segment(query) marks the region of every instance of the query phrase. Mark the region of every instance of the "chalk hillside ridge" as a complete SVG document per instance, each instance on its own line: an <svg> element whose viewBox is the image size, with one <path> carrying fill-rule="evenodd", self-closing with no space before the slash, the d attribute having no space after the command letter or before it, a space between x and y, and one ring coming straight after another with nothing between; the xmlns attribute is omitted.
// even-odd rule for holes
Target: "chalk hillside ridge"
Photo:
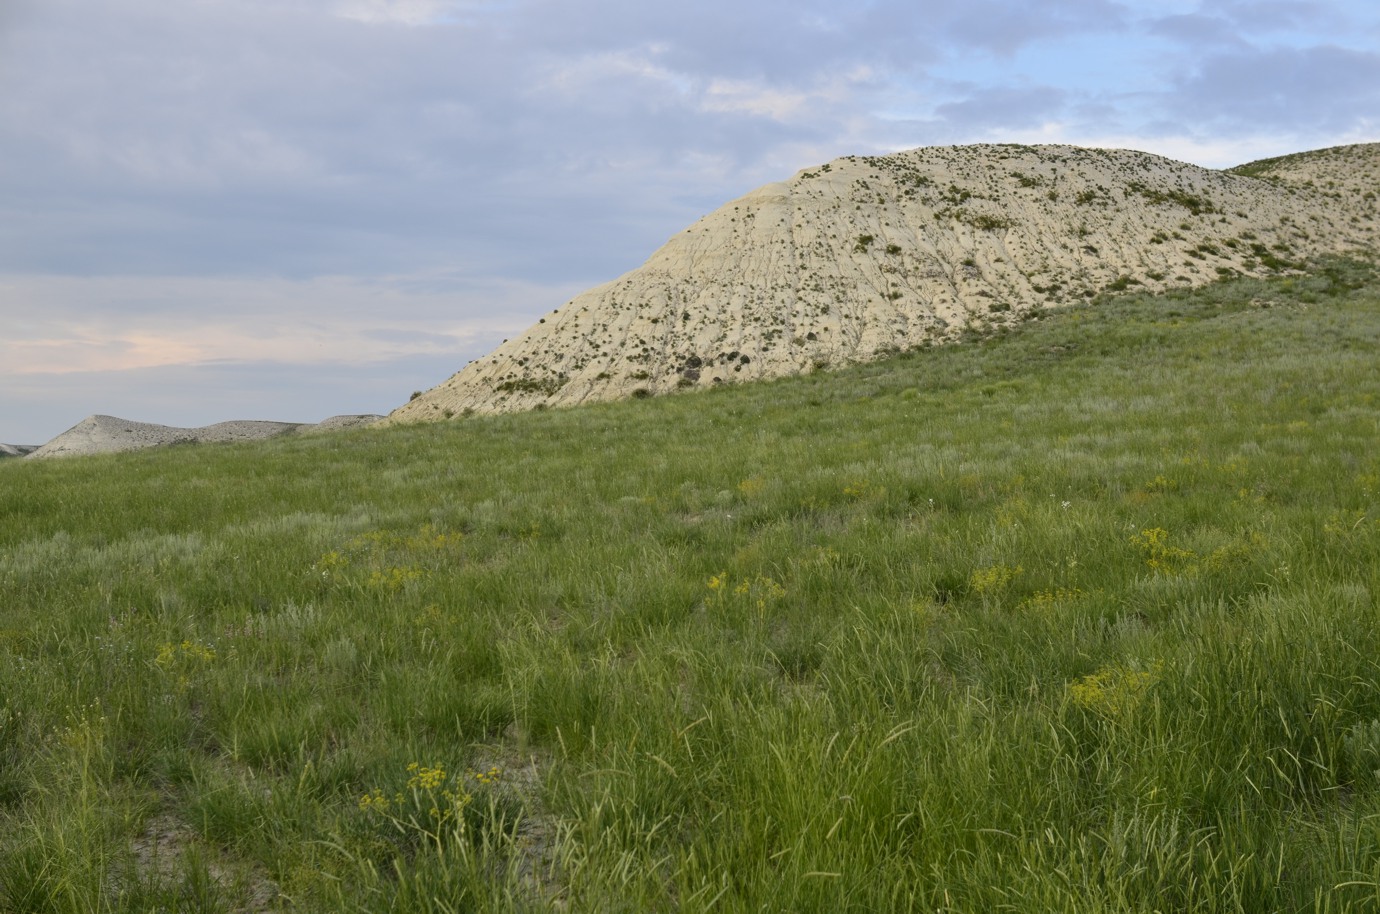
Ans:
<svg viewBox="0 0 1380 914"><path fill-rule="evenodd" d="M391 413L387 422L407 422L570 405L788 375L875 358L886 353L954 339L967 328L991 329L1037 317L1040 310L1114 291L1198 286L1228 275L1279 273L1316 256L1376 248L1380 182L1380 143L1303 153L1218 171L1141 152L1059 146L989 145L923 148L891 155L843 157L758 189L705 216L669 240L643 266L574 298L523 333Z"/></svg>

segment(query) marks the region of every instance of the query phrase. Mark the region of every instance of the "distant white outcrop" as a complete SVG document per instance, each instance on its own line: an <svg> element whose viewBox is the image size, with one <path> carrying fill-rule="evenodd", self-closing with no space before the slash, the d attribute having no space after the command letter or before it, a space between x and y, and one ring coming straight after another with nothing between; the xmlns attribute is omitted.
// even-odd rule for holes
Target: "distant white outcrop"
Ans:
<svg viewBox="0 0 1380 914"><path fill-rule="evenodd" d="M704 217L666 243L642 267L576 297L524 333L391 413L388 422L410 422L598 401L800 373L956 337L966 328L1013 324L1035 312L1112 291L1198 286L1228 275L1276 273L1317 255L1375 248L1380 240L1380 143L1316 151L1218 172L1139 152L1055 146L994 145L926 148L886 156L841 158L761 188Z"/></svg>
<svg viewBox="0 0 1380 914"><path fill-rule="evenodd" d="M0 444L0 458L9 457L21 457L26 455L37 449L38 445L22 445Z"/></svg>
<svg viewBox="0 0 1380 914"><path fill-rule="evenodd" d="M182 428L132 421L104 415L92 415L50 441L27 454L28 459L119 452L166 445L244 441L373 424L383 417L376 415L356 415L336 416L319 423L309 424L251 420L229 421L198 428Z"/></svg>

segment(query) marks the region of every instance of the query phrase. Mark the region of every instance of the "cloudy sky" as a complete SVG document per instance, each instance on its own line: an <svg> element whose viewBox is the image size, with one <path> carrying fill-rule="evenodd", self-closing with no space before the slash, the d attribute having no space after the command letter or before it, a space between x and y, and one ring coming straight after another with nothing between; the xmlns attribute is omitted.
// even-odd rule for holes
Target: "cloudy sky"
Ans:
<svg viewBox="0 0 1380 914"><path fill-rule="evenodd" d="M1380 139L1380 4L1358 0L697 0L0 0L0 442L41 444L93 412L187 427L242 417L312 422L338 413L385 412L446 377L581 290L634 268L674 232L736 195L837 156L987 140L1133 147L1216 168L1306 148Z"/></svg>

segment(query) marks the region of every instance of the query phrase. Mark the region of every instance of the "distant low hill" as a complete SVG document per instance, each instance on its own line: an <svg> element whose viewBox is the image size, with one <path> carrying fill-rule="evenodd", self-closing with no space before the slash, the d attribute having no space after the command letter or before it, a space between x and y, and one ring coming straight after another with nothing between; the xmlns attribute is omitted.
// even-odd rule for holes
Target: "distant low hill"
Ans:
<svg viewBox="0 0 1380 914"><path fill-rule="evenodd" d="M288 434L372 424L382 418L375 415L358 415L338 416L313 424L249 420L231 421L195 428L181 428L157 424L138 422L105 415L92 415L42 446L29 449L28 458L42 458L118 452L178 444L228 442L263 439Z"/></svg>
<svg viewBox="0 0 1380 914"><path fill-rule="evenodd" d="M798 373L955 338L966 328L996 328L1038 316L1040 310L1110 292L1199 286L1223 277L1284 272L1315 256L1376 248L1380 226L1380 143L1299 153L1218 172L1141 152L1054 146L991 145L925 148L884 156L841 158L760 188L704 217L665 243L642 267L576 297L521 335L391 413L388 422L439 420L469 413L495 413L653 394Z"/></svg>

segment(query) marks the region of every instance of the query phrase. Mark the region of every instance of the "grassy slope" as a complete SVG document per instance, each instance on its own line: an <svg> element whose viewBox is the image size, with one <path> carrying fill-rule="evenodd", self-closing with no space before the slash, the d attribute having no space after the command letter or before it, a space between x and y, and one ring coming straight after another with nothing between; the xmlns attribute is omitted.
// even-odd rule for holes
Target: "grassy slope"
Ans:
<svg viewBox="0 0 1380 914"><path fill-rule="evenodd" d="M574 911L1373 911L1380 903L1380 371L1380 283L1365 267L1335 263L1310 278L1229 282L1192 293L1108 301L1060 313L1002 336L827 374L650 401L254 444L0 466L0 909L17 911L188 910L546 910L553 898Z"/></svg>

